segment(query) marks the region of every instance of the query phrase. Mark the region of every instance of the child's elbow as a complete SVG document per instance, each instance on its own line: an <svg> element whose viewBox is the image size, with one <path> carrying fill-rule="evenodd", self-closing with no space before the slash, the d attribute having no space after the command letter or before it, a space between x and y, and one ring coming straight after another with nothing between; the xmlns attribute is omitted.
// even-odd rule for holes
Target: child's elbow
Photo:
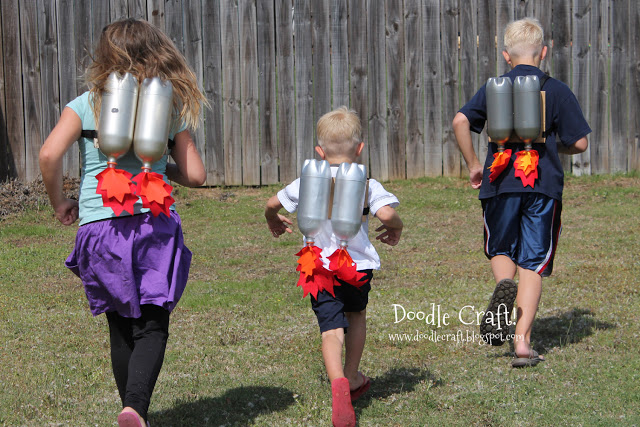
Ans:
<svg viewBox="0 0 640 427"><path fill-rule="evenodd" d="M452 127L455 129L463 128L468 127L470 126L468 118L462 113L458 112L455 116L452 122Z"/></svg>
<svg viewBox="0 0 640 427"><path fill-rule="evenodd" d="M588 148L588 139L585 137L579 140L574 144L574 148L578 153L582 153L586 151Z"/></svg>

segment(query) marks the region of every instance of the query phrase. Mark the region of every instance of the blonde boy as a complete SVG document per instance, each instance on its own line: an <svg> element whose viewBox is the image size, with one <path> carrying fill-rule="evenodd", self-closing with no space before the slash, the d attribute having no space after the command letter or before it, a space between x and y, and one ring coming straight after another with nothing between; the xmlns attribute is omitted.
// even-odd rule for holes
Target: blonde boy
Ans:
<svg viewBox="0 0 640 427"><path fill-rule="evenodd" d="M480 163L473 148L470 131L481 133L486 120L486 94L484 85L464 107L460 109L453 121L454 134L469 170L471 186L480 190L479 197L482 203L485 229L484 236L485 255L490 259L492 271L497 284L480 328L482 334L492 345L503 345L506 335L496 330L502 328L496 323L507 324L515 299L518 309L518 318L515 330L513 367L533 366L544 360L531 346L530 340L532 327L541 296L542 278L551 275L556 247L561 230L562 193L564 172L558 153L575 154L585 151L588 146L587 135L591 132L575 96L565 84L546 75L538 67L547 54L543 30L538 21L530 17L510 23L505 29L503 58L513 68L502 77L512 78L530 75L537 76L546 95L546 143L532 144L539 154L538 177L534 186L526 186L515 176L513 163L518 152L524 149L524 143L508 144L513 153L506 169L492 182L489 178L489 168L497 151L497 144L490 143L484 168ZM519 279L518 285L513 281L517 272Z"/></svg>
<svg viewBox="0 0 640 427"><path fill-rule="evenodd" d="M332 422L340 426L355 425L355 415L351 403L369 389L371 380L358 371L366 336L366 311L372 271L380 268L380 258L368 238L368 220L362 224L359 234L349 242L349 252L361 272L366 273L365 283L358 288L341 281L341 285L334 288L335 297L326 291L319 292L316 299L311 295L311 305L317 317L322 337L322 352L325 365L332 387L333 402L332 409ZM354 111L341 107L322 116L317 123L318 144L315 149L320 158L329 161L334 178L341 162L354 163L365 147L361 139L361 126L359 118ZM400 240L403 224L394 208L399 204L398 199L374 179L369 179L369 212L383 223L376 231L382 231L375 239L394 247ZM298 204L300 179L296 180L268 200L265 212L268 226L273 236L278 237L285 232L291 233L291 220L278 213L283 207L290 213L296 212ZM339 242L331 230L330 220L326 222L322 231L315 239L315 244L322 249L322 256L328 269L326 258L339 248ZM342 362L343 345L346 349L344 366Z"/></svg>

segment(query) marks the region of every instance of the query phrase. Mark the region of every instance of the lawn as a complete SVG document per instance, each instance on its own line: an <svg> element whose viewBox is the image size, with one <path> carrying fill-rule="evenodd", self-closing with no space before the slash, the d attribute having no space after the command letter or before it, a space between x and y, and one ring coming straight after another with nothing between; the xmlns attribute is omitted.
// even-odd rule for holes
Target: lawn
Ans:
<svg viewBox="0 0 640 427"><path fill-rule="evenodd" d="M534 368L512 370L510 346L488 347L478 341L475 313L485 309L494 287L488 262L482 251L482 215L477 195L464 180L443 178L401 181L384 184L402 200L398 210L406 225L402 241L394 248L377 244L383 267L374 277L368 310L368 337L361 368L373 381L370 392L354 405L360 426L440 426L640 425L640 359L637 346L640 335L640 177L634 176L568 178L565 188L563 229L552 277L543 280L543 295L532 337L534 345L548 360ZM300 232L274 239L268 232L263 215L264 202L281 187L177 189L176 197L187 244L194 253L189 285L173 315L166 358L151 405L149 418L152 426L330 425L332 396L320 353L320 335L308 301L296 287L295 254L301 247ZM107 326L104 316L91 317L80 281L62 265L72 247L77 226L65 227L56 222L49 207L40 203L0 218L0 425L114 425L120 404L110 365ZM400 320L402 309L413 319ZM371 219L370 236L379 222Z"/></svg>

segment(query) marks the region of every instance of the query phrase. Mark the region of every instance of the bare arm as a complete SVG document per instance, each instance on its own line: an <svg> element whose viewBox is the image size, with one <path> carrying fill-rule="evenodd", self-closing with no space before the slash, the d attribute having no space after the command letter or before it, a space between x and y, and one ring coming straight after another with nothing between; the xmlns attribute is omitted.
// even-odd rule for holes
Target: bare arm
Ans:
<svg viewBox="0 0 640 427"><path fill-rule="evenodd" d="M570 155L577 154L581 153L587 150L588 146L588 140L586 136L585 136L569 147L567 147L561 143L557 144L559 154L560 153Z"/></svg>
<svg viewBox="0 0 640 427"><path fill-rule="evenodd" d="M470 124L466 116L459 111L454 118L452 125L457 142L464 159L469 170L470 181L473 189L480 189L483 172L483 167L480 163L473 147L470 128Z"/></svg>
<svg viewBox="0 0 640 427"><path fill-rule="evenodd" d="M78 201L65 198L62 190L63 186L62 167L63 157L67 151L80 136L82 128L82 122L78 115L69 107L65 107L58 122L45 141L39 153L39 163L44 184L56 217L63 225L71 225L78 219Z"/></svg>
<svg viewBox="0 0 640 427"><path fill-rule="evenodd" d="M382 222L382 226L377 228L375 232L382 231L382 233L375 238L379 240L383 243L393 246L397 245L401 236L403 228L403 223L396 210L390 206L386 205L377 210L375 216Z"/></svg>
<svg viewBox="0 0 640 427"><path fill-rule="evenodd" d="M200 186L206 181L206 174L202 160L188 129L178 133L174 137L175 145L171 152L171 157L175 160L175 164L167 164L166 175L170 180L187 187L195 187Z"/></svg>
<svg viewBox="0 0 640 427"><path fill-rule="evenodd" d="M283 215L278 213L282 207L282 205L276 195L273 195L267 202L265 210L265 218L266 218L268 227L274 237L278 237L286 232L291 233L293 232L289 226L293 222Z"/></svg>

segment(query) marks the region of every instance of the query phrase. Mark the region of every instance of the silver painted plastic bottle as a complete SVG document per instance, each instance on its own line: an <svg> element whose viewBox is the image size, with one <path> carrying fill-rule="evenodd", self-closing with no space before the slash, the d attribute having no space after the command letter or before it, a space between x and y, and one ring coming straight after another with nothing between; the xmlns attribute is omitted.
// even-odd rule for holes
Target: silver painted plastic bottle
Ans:
<svg viewBox="0 0 640 427"><path fill-rule="evenodd" d="M151 164L161 159L166 151L172 116L173 106L173 88L170 81L164 81L157 77L145 79L141 84L135 124L135 130L133 139L134 153L143 163L143 170L150 170Z"/></svg>
<svg viewBox="0 0 640 427"><path fill-rule="evenodd" d="M540 83L538 77L534 75L520 76L515 78L513 85L514 123L514 128L517 134L530 149L532 141L536 139L539 134L541 125L540 106Z"/></svg>
<svg viewBox="0 0 640 427"><path fill-rule="evenodd" d="M341 247L346 247L349 240L357 235L361 227L365 196L366 178L366 169L364 165L353 163L342 163L338 169L335 181L331 223L333 232L340 241Z"/></svg>
<svg viewBox="0 0 640 427"><path fill-rule="evenodd" d="M332 178L330 164L325 160L306 159L302 167L300 181L299 200L297 212L298 227L305 237L305 241L309 244L314 242L324 223L328 218L329 204Z"/></svg>
<svg viewBox="0 0 640 427"><path fill-rule="evenodd" d="M133 138L138 96L138 80L130 73L121 74L114 72L108 76L102 98L98 127L98 146L100 150L108 159L108 163L115 164L117 159L129 151Z"/></svg>
<svg viewBox="0 0 640 427"><path fill-rule="evenodd" d="M487 119L487 132L492 141L497 143L500 151L504 151L504 144L509 138L513 129L513 89L511 80L506 77L492 77L487 80L486 89Z"/></svg>

